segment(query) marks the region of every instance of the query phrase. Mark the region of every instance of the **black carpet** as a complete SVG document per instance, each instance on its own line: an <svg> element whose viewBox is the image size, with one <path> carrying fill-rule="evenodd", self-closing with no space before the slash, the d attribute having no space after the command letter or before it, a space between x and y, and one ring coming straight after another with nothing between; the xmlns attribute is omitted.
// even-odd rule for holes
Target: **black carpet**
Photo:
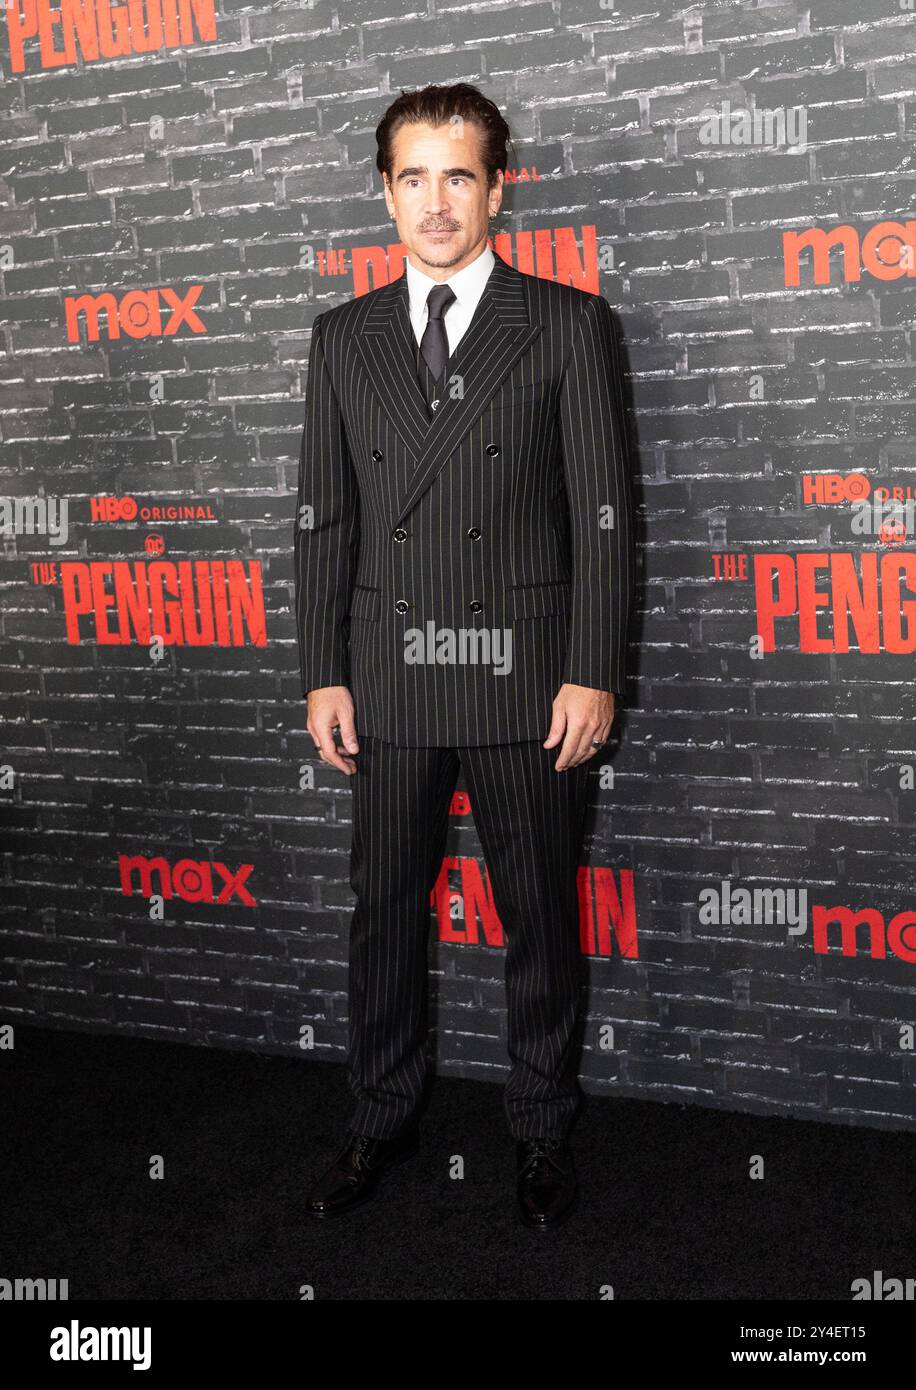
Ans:
<svg viewBox="0 0 916 1390"><path fill-rule="evenodd" d="M424 1121L420 1156L391 1173L380 1196L346 1218L320 1224L302 1213L303 1192L339 1147L350 1107L343 1068L310 1061L125 1038L17 1027L15 1051L0 1054L3 1105L0 1276L68 1279L70 1299L295 1300L310 1285L316 1299L426 1299L595 1300L611 1285L616 1299L848 1299L854 1277L912 1277L916 1135L729 1113L685 1106L585 1097L572 1137L582 1194L572 1221L554 1233L529 1232L514 1213L513 1146L502 1113L500 1085L438 1077ZM748 1179L750 1157L765 1158L765 1181ZM164 1180L148 1177L153 1155L164 1158ZM464 1179L448 1176L455 1155L464 1159Z"/></svg>

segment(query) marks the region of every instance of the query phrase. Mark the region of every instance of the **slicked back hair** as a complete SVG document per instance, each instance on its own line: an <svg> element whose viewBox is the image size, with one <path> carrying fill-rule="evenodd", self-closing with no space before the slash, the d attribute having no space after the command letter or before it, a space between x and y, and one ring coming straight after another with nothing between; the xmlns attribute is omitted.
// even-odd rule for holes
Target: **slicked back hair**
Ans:
<svg viewBox="0 0 916 1390"><path fill-rule="evenodd" d="M511 144L510 128L496 105L474 86L466 83L447 85L432 84L414 91L402 91L387 109L376 129L377 150L376 163L380 174L386 174L393 186L393 153L394 135L401 126L408 123L424 123L436 126L472 121L481 130L481 150L489 190L496 182L497 169L505 173L507 162L507 144Z"/></svg>

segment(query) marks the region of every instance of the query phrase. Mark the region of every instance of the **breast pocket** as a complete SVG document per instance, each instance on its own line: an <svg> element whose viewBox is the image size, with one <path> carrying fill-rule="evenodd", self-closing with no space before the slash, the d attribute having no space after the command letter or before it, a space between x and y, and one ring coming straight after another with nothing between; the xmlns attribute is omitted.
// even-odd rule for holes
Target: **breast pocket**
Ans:
<svg viewBox="0 0 916 1390"><path fill-rule="evenodd" d="M381 593L380 589L364 586L354 586L351 592L348 612L350 617L371 621L379 620L381 607Z"/></svg>
<svg viewBox="0 0 916 1390"><path fill-rule="evenodd" d="M517 386L505 385L500 394L494 397L490 408L497 412L509 409L527 411L540 404L549 394L550 383L543 380L532 383L525 383Z"/></svg>

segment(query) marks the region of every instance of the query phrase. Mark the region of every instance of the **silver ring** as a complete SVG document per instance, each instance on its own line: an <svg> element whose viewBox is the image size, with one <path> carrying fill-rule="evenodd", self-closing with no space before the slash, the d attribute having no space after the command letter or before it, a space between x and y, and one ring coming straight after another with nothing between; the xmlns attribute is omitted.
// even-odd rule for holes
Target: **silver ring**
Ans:
<svg viewBox="0 0 916 1390"><path fill-rule="evenodd" d="M605 746L605 741L601 742L591 741L593 747L601 747Z"/></svg>

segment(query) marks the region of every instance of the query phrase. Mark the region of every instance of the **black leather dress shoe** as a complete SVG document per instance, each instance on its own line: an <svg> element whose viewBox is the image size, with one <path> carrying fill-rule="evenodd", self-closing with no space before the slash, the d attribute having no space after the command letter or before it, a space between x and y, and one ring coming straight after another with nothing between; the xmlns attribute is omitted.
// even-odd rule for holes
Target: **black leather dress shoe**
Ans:
<svg viewBox="0 0 916 1390"><path fill-rule="evenodd" d="M571 1151L567 1140L558 1138L524 1139L517 1141L517 1201L520 1218L524 1224L534 1229L551 1229L563 1223L571 1214L578 1189Z"/></svg>
<svg viewBox="0 0 916 1390"><path fill-rule="evenodd" d="M369 1200L375 1193L381 1175L386 1169L415 1155L419 1146L419 1132L416 1127L392 1139L380 1139L365 1135L348 1135L344 1148L311 1189L306 1197L306 1211L313 1216L325 1218L341 1215Z"/></svg>

